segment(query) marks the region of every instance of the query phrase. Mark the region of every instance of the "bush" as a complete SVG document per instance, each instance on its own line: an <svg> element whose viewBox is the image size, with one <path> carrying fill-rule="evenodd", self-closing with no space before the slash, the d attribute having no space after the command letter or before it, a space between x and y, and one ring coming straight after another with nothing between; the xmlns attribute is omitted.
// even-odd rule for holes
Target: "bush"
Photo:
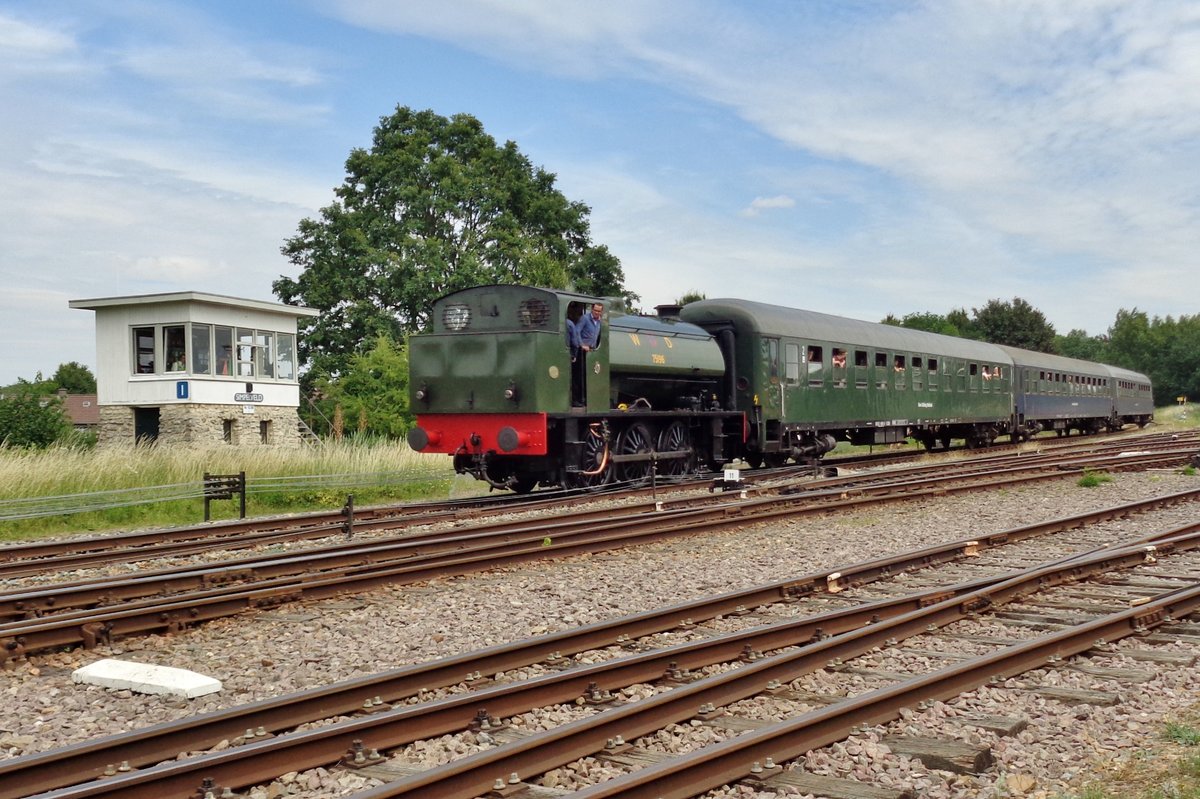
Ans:
<svg viewBox="0 0 1200 799"><path fill-rule="evenodd" d="M19 386L12 390L7 390L0 400L0 445L18 448L45 448L71 432L72 428L64 412L61 401L56 397L42 397L30 386Z"/></svg>

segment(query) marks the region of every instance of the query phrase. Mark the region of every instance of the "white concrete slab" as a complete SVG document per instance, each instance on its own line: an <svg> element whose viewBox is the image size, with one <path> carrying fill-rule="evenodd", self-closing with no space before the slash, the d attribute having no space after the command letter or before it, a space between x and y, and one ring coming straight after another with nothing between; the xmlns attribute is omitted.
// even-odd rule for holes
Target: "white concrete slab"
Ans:
<svg viewBox="0 0 1200 799"><path fill-rule="evenodd" d="M153 694L171 694L191 699L222 690L222 683L214 678L185 669L111 659L103 659L73 671L72 676L74 682L118 689L126 689L140 693Z"/></svg>

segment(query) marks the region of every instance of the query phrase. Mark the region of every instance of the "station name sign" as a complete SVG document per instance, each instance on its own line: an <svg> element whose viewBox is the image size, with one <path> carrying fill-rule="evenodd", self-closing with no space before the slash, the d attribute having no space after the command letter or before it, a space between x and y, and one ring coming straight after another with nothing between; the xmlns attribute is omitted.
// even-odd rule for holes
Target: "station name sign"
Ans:
<svg viewBox="0 0 1200 799"><path fill-rule="evenodd" d="M263 394L259 393L234 393L234 401L240 403L254 403L263 402Z"/></svg>

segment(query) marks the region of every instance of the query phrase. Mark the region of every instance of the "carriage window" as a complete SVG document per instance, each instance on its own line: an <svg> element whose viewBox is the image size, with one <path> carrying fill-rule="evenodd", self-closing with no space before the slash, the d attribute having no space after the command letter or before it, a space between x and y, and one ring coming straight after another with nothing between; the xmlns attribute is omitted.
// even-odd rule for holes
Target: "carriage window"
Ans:
<svg viewBox="0 0 1200 799"><path fill-rule="evenodd" d="M969 374L972 376L978 376L978 364L972 363L969 366Z"/></svg>
<svg viewBox="0 0 1200 799"><path fill-rule="evenodd" d="M798 344L794 343L785 343L785 374L787 383L793 385L798 384L800 379L800 349Z"/></svg>
<svg viewBox="0 0 1200 799"><path fill-rule="evenodd" d="M912 362L912 367L916 370L922 369L923 362L920 357L913 357Z"/></svg>
<svg viewBox="0 0 1200 799"><path fill-rule="evenodd" d="M846 366L846 350L838 348L834 348L832 351L832 366L836 369L844 369Z"/></svg>
<svg viewBox="0 0 1200 799"><path fill-rule="evenodd" d="M821 371L823 367L823 348L819 346L809 346L807 351L808 361L809 384L819 386L823 384L823 376Z"/></svg>
<svg viewBox="0 0 1200 799"><path fill-rule="evenodd" d="M931 390L936 390L938 383L938 363L937 359L931 358L927 360L928 375L927 379L928 385Z"/></svg>
<svg viewBox="0 0 1200 799"><path fill-rule="evenodd" d="M928 360L928 370L932 373L936 373L938 369L938 361L932 358Z"/></svg>
<svg viewBox="0 0 1200 799"><path fill-rule="evenodd" d="M893 362L893 369L897 372L903 372L906 367L906 358L902 355L895 355Z"/></svg>
<svg viewBox="0 0 1200 799"><path fill-rule="evenodd" d="M768 357L769 377L774 379L770 382L778 382L779 372L779 343L778 339L767 339L768 349Z"/></svg>
<svg viewBox="0 0 1200 799"><path fill-rule="evenodd" d="M868 355L866 351L856 350L855 353L855 367L864 367L868 366Z"/></svg>

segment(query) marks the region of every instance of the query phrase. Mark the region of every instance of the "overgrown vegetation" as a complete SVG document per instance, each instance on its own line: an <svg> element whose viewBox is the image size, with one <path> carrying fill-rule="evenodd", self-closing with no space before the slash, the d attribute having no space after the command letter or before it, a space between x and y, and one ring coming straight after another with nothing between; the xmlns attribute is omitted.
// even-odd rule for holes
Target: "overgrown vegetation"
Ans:
<svg viewBox="0 0 1200 799"><path fill-rule="evenodd" d="M1077 481L1077 485L1081 487L1090 488L1096 487L1105 483L1112 482L1114 478L1106 472L1101 472L1085 470L1084 475Z"/></svg>
<svg viewBox="0 0 1200 799"><path fill-rule="evenodd" d="M0 448L0 500L30 497L46 497L155 486L194 485L197 489L205 471L222 474L245 471L250 482L272 477L308 477L303 490L274 490L249 493L247 515L267 515L342 507L348 493L354 493L357 506L447 495L453 475L449 458L419 456L402 443L364 438L310 449L246 448L218 447L206 450L147 446L97 449L58 447L43 450ZM0 529L0 540L69 532L194 524L203 518L203 499L195 498L120 507L86 513L5 522ZM237 502L213 502L213 519L236 518ZM342 475L360 475L374 487L341 487Z"/></svg>

